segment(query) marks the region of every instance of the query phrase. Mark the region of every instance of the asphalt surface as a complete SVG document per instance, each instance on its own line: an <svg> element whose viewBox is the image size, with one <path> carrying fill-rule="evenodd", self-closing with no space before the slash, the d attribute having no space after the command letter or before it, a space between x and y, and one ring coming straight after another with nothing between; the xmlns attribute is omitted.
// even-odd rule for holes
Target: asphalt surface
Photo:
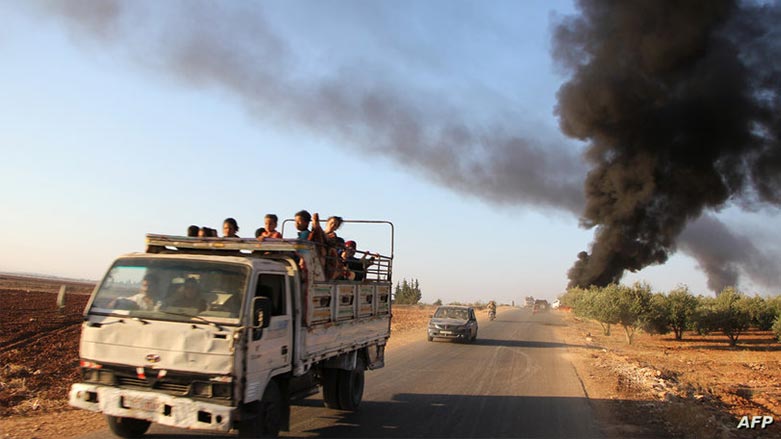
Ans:
<svg viewBox="0 0 781 439"><path fill-rule="evenodd" d="M501 310L495 321L481 321L477 340L469 345L445 340L427 341L423 331L418 341L390 350L386 354L386 368L366 372L364 398L359 410L354 413L325 409L319 394L298 402L292 408L291 431L282 433L282 437L391 437L494 438L505 437L560 438L595 438L601 436L582 386L574 368L566 357L567 347L555 334L555 327L562 323L555 312L534 314L528 309ZM205 435L189 431L153 425L145 437L172 439ZM108 429L82 437L92 439L113 437Z"/></svg>

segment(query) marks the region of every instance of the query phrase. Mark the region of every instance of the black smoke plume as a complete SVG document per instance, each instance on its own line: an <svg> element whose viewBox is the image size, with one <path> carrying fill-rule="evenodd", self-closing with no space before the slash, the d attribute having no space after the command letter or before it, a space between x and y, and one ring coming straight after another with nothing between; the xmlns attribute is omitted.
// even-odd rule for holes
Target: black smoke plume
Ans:
<svg viewBox="0 0 781 439"><path fill-rule="evenodd" d="M620 280L625 270L634 271L666 261L687 223L699 217L707 209L718 209L730 201L755 205L781 203L781 146L779 142L780 67L778 30L779 3L760 5L727 1L581 1L577 2L582 15L563 19L555 30L555 57L572 76L559 90L557 111L564 134L589 142L585 157L593 165L585 180L586 205L581 222L584 227L596 228L590 253L582 252L568 274L571 286L603 285Z"/></svg>

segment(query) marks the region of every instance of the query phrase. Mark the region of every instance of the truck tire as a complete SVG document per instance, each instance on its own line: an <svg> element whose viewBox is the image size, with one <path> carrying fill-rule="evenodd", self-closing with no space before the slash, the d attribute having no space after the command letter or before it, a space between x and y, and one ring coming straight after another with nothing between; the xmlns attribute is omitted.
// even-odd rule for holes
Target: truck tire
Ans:
<svg viewBox="0 0 781 439"><path fill-rule="evenodd" d="M355 411L361 403L364 387L364 370L361 364L354 370L338 370L339 374L339 405L342 410L351 411Z"/></svg>
<svg viewBox="0 0 781 439"><path fill-rule="evenodd" d="M322 383L323 399L326 406L331 409L340 409L339 396L338 397L339 389L339 380L338 382L339 374L337 369L326 368L322 370Z"/></svg>
<svg viewBox="0 0 781 439"><path fill-rule="evenodd" d="M116 435L123 438L138 438L143 436L150 426L152 422L144 420L106 415L107 422L111 431Z"/></svg>
<svg viewBox="0 0 781 439"><path fill-rule="evenodd" d="M283 405L282 396L278 386L275 381L271 380L268 384L261 400L253 405L256 412L254 417L240 423L239 430L239 436L245 438L278 437L282 422Z"/></svg>

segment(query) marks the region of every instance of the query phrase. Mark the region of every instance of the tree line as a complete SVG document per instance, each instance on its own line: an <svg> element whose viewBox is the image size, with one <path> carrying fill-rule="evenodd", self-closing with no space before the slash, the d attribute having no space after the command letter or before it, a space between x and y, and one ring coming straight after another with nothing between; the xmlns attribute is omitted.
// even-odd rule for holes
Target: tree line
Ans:
<svg viewBox="0 0 781 439"><path fill-rule="evenodd" d="M631 344L638 329L654 334L674 333L676 340L682 340L684 331L690 330L703 335L720 332L728 337L730 345L735 346L740 336L751 328L774 331L777 340L781 341L781 296L770 298L750 297L732 287L727 287L714 297L694 296L686 286L680 286L666 294L652 291L647 283L638 282L631 286L611 284L604 287L572 288L560 298L562 305L571 307L575 315L599 322L605 335L610 335L611 327L619 326L623 329L627 342Z"/></svg>
<svg viewBox="0 0 781 439"><path fill-rule="evenodd" d="M398 304L403 304L412 305L416 304L421 300L422 296L418 279L413 279L408 281L405 277L402 282L397 282L394 292L393 299L393 303Z"/></svg>

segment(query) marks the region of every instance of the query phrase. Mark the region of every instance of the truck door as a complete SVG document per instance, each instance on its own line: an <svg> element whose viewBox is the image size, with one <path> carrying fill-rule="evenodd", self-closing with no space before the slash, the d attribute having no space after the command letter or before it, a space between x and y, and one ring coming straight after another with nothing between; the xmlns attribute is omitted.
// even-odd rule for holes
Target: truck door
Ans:
<svg viewBox="0 0 781 439"><path fill-rule="evenodd" d="M285 275L264 273L258 275L255 291L255 297L263 296L272 300L272 313L268 327L261 330L251 331L249 335L247 358L247 382L246 401L262 398L262 391L271 371L283 368L289 369L290 361L292 354L292 324L290 314L291 303L289 293L286 288Z"/></svg>

